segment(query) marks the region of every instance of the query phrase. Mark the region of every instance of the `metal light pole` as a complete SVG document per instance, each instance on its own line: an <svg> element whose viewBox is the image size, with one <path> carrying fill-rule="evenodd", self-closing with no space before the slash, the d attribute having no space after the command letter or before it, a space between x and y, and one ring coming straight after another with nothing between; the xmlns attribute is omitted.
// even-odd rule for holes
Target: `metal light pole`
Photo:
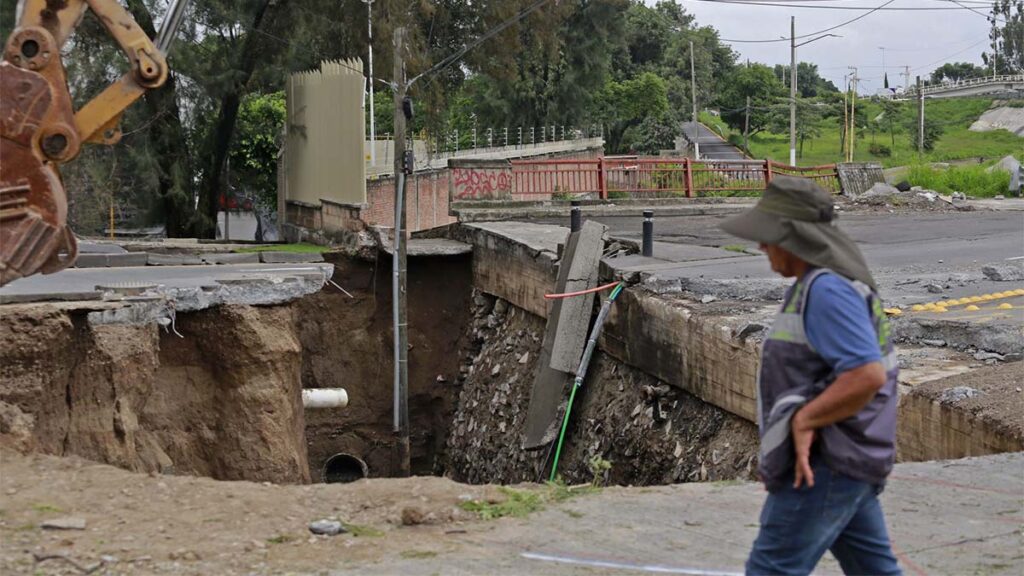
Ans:
<svg viewBox="0 0 1024 576"><path fill-rule="evenodd" d="M795 48L806 45L821 39L829 37L842 37L834 34L826 34L796 45L795 26L795 16L791 18L791 59L790 84L790 166L796 166L796 113L797 75L798 67Z"/></svg>
<svg viewBox="0 0 1024 576"><path fill-rule="evenodd" d="M694 140L694 155L696 160L700 159L699 139L698 116L696 88L694 54L694 43L690 40L690 57L691 79L692 111L693 132Z"/></svg>
<svg viewBox="0 0 1024 576"><path fill-rule="evenodd" d="M889 87L887 84L887 75L886 66L885 53L886 47L880 46L877 48L880 49L882 53L883 80L883 84L884 88L888 89Z"/></svg>
<svg viewBox="0 0 1024 576"><path fill-rule="evenodd" d="M367 4L368 24L368 79L370 128L370 140L371 144L370 149L371 166L376 165L376 150L375 127L374 104L374 90L372 34L372 6L373 0L361 0Z"/></svg>

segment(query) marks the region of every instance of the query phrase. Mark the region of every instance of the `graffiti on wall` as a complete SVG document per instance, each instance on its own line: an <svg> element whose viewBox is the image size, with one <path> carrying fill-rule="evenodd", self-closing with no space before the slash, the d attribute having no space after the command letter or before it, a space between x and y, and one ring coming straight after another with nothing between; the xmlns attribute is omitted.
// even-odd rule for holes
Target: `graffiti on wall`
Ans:
<svg viewBox="0 0 1024 576"><path fill-rule="evenodd" d="M512 182L511 171L506 168L452 168L453 196L456 200L469 199L479 200L484 199L495 199L510 198L512 191Z"/></svg>

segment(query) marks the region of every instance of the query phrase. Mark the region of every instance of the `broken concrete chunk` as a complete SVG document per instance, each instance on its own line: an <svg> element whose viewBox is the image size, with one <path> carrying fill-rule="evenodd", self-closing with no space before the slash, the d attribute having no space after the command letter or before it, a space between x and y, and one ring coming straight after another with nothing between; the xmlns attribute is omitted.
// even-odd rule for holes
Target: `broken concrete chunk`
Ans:
<svg viewBox="0 0 1024 576"><path fill-rule="evenodd" d="M929 293L942 293L944 290L943 286L936 284L927 284L925 287Z"/></svg>
<svg viewBox="0 0 1024 576"><path fill-rule="evenodd" d="M1016 281L1020 281L1024 280L1024 266L1006 265L996 265L992 266L984 266L981 271L987 279L1000 282Z"/></svg>
<svg viewBox="0 0 1024 576"><path fill-rule="evenodd" d="M529 360L529 352L524 352L518 359L518 363L522 365L522 364L526 364Z"/></svg>
<svg viewBox="0 0 1024 576"><path fill-rule="evenodd" d="M1000 354L991 352L983 351L979 351L973 355L974 359L981 361L985 361L993 359L998 360L1004 360L1004 356Z"/></svg>
<svg viewBox="0 0 1024 576"><path fill-rule="evenodd" d="M332 536L347 532L341 522L334 520L323 519L317 521L311 522L308 527L311 533L319 535L327 535Z"/></svg>
<svg viewBox="0 0 1024 576"><path fill-rule="evenodd" d="M945 347L947 343L943 340L939 339L926 339L922 340L922 344L927 346L938 347Z"/></svg>
<svg viewBox="0 0 1024 576"><path fill-rule="evenodd" d="M492 369L490 373L491 377L496 376L500 374L501 368L501 364L496 364Z"/></svg>
<svg viewBox="0 0 1024 576"><path fill-rule="evenodd" d="M942 393L941 402L946 403L955 403L975 396L981 393L977 390L966 386L958 386L946 390Z"/></svg>
<svg viewBox="0 0 1024 576"><path fill-rule="evenodd" d="M703 295L700 300L702 304L707 304L718 300L717 296L711 295Z"/></svg>
<svg viewBox="0 0 1024 576"><path fill-rule="evenodd" d="M62 530L85 530L86 526L86 519L79 517L63 517L44 521L40 525L41 529Z"/></svg>

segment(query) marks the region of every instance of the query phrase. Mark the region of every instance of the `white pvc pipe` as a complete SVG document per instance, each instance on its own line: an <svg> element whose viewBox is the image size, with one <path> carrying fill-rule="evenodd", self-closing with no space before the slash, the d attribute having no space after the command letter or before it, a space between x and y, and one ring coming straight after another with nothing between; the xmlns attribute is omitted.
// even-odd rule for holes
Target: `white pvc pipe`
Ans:
<svg viewBox="0 0 1024 576"><path fill-rule="evenodd" d="M303 389L302 393L303 407L309 409L342 408L347 407L348 401L348 396L346 390L341 388L321 388L319 389Z"/></svg>

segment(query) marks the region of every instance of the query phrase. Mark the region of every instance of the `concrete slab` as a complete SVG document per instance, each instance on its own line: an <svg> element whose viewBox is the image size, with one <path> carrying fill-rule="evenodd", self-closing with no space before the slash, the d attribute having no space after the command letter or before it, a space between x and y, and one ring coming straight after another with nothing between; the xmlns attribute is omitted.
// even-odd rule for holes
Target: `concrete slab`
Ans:
<svg viewBox="0 0 1024 576"><path fill-rule="evenodd" d="M148 255L145 253L134 253L122 252L120 253L95 253L79 254L75 263L75 267L80 268L119 267L129 267L146 266Z"/></svg>
<svg viewBox="0 0 1024 576"><path fill-rule="evenodd" d="M569 232L568 226L533 223L529 222L476 222L464 225L468 228L485 231L496 236L507 238L538 252L547 251L553 254L558 254L558 245L565 242Z"/></svg>
<svg viewBox="0 0 1024 576"><path fill-rule="evenodd" d="M255 264L260 262L260 257L258 253L253 252L251 253L214 253L201 255L202 261L207 264Z"/></svg>
<svg viewBox="0 0 1024 576"><path fill-rule="evenodd" d="M592 315L595 295L591 294L563 299L551 355L550 368L575 375L586 342ZM600 261L604 245L605 226L593 221L586 221L579 232L572 236L577 236L574 249L571 254L567 249L561 267L568 267L567 281L564 290L569 293L588 290L597 287Z"/></svg>
<svg viewBox="0 0 1024 576"><path fill-rule="evenodd" d="M310 263L323 262L324 259L321 253L300 253L280 251L263 251L258 253L260 261L264 263Z"/></svg>
<svg viewBox="0 0 1024 576"><path fill-rule="evenodd" d="M406 249L408 258L409 257L454 256L473 253L473 245L455 240L440 238L413 238L408 241ZM394 252L390 245L386 245L383 250L390 255Z"/></svg>
<svg viewBox="0 0 1024 576"><path fill-rule="evenodd" d="M147 265L152 266L185 266L202 265L203 261L198 255L184 254L168 254L148 253Z"/></svg>
<svg viewBox="0 0 1024 576"><path fill-rule="evenodd" d="M38 293L14 294L0 294L0 305L43 302L70 302L100 300L102 297L102 292L93 290L91 291L74 292Z"/></svg>

